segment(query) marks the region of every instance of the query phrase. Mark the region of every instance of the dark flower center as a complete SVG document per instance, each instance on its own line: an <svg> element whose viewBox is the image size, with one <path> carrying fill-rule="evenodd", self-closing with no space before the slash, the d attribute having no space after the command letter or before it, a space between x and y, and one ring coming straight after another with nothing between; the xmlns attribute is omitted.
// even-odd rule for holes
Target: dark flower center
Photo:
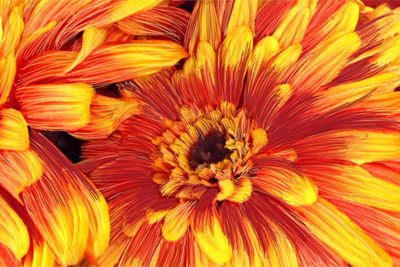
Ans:
<svg viewBox="0 0 400 267"><path fill-rule="evenodd" d="M229 157L230 153L229 149L225 148L225 138L223 134L217 131L212 131L211 133L204 137L199 138L199 140L192 148L190 156L190 164L192 169L196 169L199 165L208 165L212 163L217 163L225 158Z"/></svg>

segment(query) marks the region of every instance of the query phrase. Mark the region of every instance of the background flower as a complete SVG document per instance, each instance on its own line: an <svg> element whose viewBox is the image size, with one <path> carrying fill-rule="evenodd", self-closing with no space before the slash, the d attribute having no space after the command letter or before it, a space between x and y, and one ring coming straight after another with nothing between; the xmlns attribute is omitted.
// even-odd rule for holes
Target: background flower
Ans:
<svg viewBox="0 0 400 267"><path fill-rule="evenodd" d="M294 266L298 265L323 266L385 266L399 263L399 226L400 188L398 172L399 144L399 96L394 90L399 85L399 11L382 5L374 9L366 7L359 1L220 1L205 0L197 2L191 16L185 38L185 45L190 55L180 71L174 68L118 85L120 95L142 102L141 114L128 118L108 139L92 141L84 145L85 161L79 164L109 201L111 221L111 240L109 249L98 260L103 265L174 266Z"/></svg>

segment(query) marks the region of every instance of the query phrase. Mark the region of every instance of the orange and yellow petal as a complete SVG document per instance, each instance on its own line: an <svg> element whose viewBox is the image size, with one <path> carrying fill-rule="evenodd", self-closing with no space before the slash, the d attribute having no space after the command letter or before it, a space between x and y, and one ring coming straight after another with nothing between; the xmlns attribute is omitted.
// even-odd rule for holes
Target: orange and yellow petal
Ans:
<svg viewBox="0 0 400 267"><path fill-rule="evenodd" d="M83 127L89 122L90 116L90 106L91 100L94 94L94 89L89 85L81 83L74 83L72 84L37 84L18 88L16 92L16 96L22 112L28 123L31 127L44 130L75 130Z"/></svg>
<svg viewBox="0 0 400 267"><path fill-rule="evenodd" d="M139 112L139 102L134 99L121 99L104 96L97 94L93 96L90 106L90 118L88 123L84 127L74 131L70 131L69 133L78 138L83 139L101 139L106 137L112 133L120 124L122 121Z"/></svg>

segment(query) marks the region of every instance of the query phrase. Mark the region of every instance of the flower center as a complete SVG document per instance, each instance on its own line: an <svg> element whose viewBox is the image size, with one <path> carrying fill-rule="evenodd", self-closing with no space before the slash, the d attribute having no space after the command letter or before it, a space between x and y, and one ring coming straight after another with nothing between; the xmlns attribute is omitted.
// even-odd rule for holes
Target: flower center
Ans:
<svg viewBox="0 0 400 267"><path fill-rule="evenodd" d="M234 105L225 101L215 109L207 107L202 110L183 106L180 111L180 121L166 121L163 134L153 139L153 142L157 148L152 155L153 165L153 181L160 185L160 191L163 196L173 196L183 200L200 198L203 193L211 187L218 187L220 191L217 196L217 200L227 200L235 202L242 202L248 199L252 191L251 181L247 176L252 167L254 157L267 143L267 135L263 129L254 127L254 121L247 118L243 110L237 111Z"/></svg>
<svg viewBox="0 0 400 267"><path fill-rule="evenodd" d="M217 131L213 131L205 137L200 137L200 140L194 145L190 154L190 165L193 170L197 169L198 167L205 166L210 166L211 163L217 163L225 158L228 158L231 152L229 149L225 148L225 138L223 134Z"/></svg>

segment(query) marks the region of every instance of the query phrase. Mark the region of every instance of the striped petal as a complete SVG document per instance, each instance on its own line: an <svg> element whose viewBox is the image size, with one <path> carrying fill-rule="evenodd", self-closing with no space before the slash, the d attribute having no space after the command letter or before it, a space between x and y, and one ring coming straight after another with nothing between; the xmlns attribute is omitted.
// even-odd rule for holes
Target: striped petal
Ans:
<svg viewBox="0 0 400 267"><path fill-rule="evenodd" d="M11 250L15 257L19 260L27 253L30 244L30 240L27 228L24 223L19 216L5 200L0 195L0 247L2 243L9 249Z"/></svg>
<svg viewBox="0 0 400 267"><path fill-rule="evenodd" d="M16 71L16 65L15 60L14 53L10 53L7 57L0 59L0 105L5 103L11 91Z"/></svg>
<svg viewBox="0 0 400 267"><path fill-rule="evenodd" d="M354 266L366 266L370 265L379 266L391 266L392 262L390 256L368 236L353 222L344 214L338 210L330 203L323 198L319 198L313 205L300 207L295 210L296 214L313 234L344 259L350 264Z"/></svg>
<svg viewBox="0 0 400 267"><path fill-rule="evenodd" d="M42 242L34 241L33 242L33 248L27 255L24 261L24 266L26 267L30 266L39 267L54 266L55 264L55 259L48 245L42 240L40 241Z"/></svg>
<svg viewBox="0 0 400 267"><path fill-rule="evenodd" d="M31 127L46 130L73 130L78 129L84 126L89 122L90 114L90 106L91 100L94 94L94 90L90 85L79 83L73 84L47 84L33 85L17 88L16 97L26 120Z"/></svg>
<svg viewBox="0 0 400 267"><path fill-rule="evenodd" d="M176 241L182 237L188 229L190 221L189 218L191 214L193 207L194 203L188 202L183 202L169 212L166 216L162 227L162 231L164 239L170 241Z"/></svg>
<svg viewBox="0 0 400 267"><path fill-rule="evenodd" d="M289 166L269 164L267 161L259 164L260 168L253 180L254 186L267 193L284 201L293 206L310 205L316 201L317 197L317 189L311 180L299 172L293 167Z"/></svg>
<svg viewBox="0 0 400 267"><path fill-rule="evenodd" d="M90 139L100 139L105 138L109 135L119 126L122 121L139 112L139 103L133 99L119 99L96 94L93 98L90 105L90 118L88 124L78 130L68 132L72 135L78 138L87 140Z"/></svg>
<svg viewBox="0 0 400 267"><path fill-rule="evenodd" d="M0 185L5 189L13 196L20 201L19 194L28 186L29 186L35 182L41 177L42 173L42 164L39 158L33 151L29 150L20 151L0 150L0 163L1 167L0 172Z"/></svg>
<svg viewBox="0 0 400 267"><path fill-rule="evenodd" d="M234 31L237 27L244 25L248 26L252 31L253 33L254 31L255 17L257 9L257 1L249 0L236 0L233 5L231 15L226 29L225 34L228 35Z"/></svg>
<svg viewBox="0 0 400 267"><path fill-rule="evenodd" d="M97 258L107 247L109 236L109 223L107 205L104 199L81 173L75 169L73 165L46 139L38 133L31 131L31 146L45 164L42 178L36 183L25 189L22 193L22 198L30 216L57 260L62 264L75 264L79 262L86 251L91 258Z"/></svg>
<svg viewBox="0 0 400 267"><path fill-rule="evenodd" d="M27 124L24 118L20 112L14 109L0 109L0 149L21 150L26 150L29 146L29 140L28 129Z"/></svg>

